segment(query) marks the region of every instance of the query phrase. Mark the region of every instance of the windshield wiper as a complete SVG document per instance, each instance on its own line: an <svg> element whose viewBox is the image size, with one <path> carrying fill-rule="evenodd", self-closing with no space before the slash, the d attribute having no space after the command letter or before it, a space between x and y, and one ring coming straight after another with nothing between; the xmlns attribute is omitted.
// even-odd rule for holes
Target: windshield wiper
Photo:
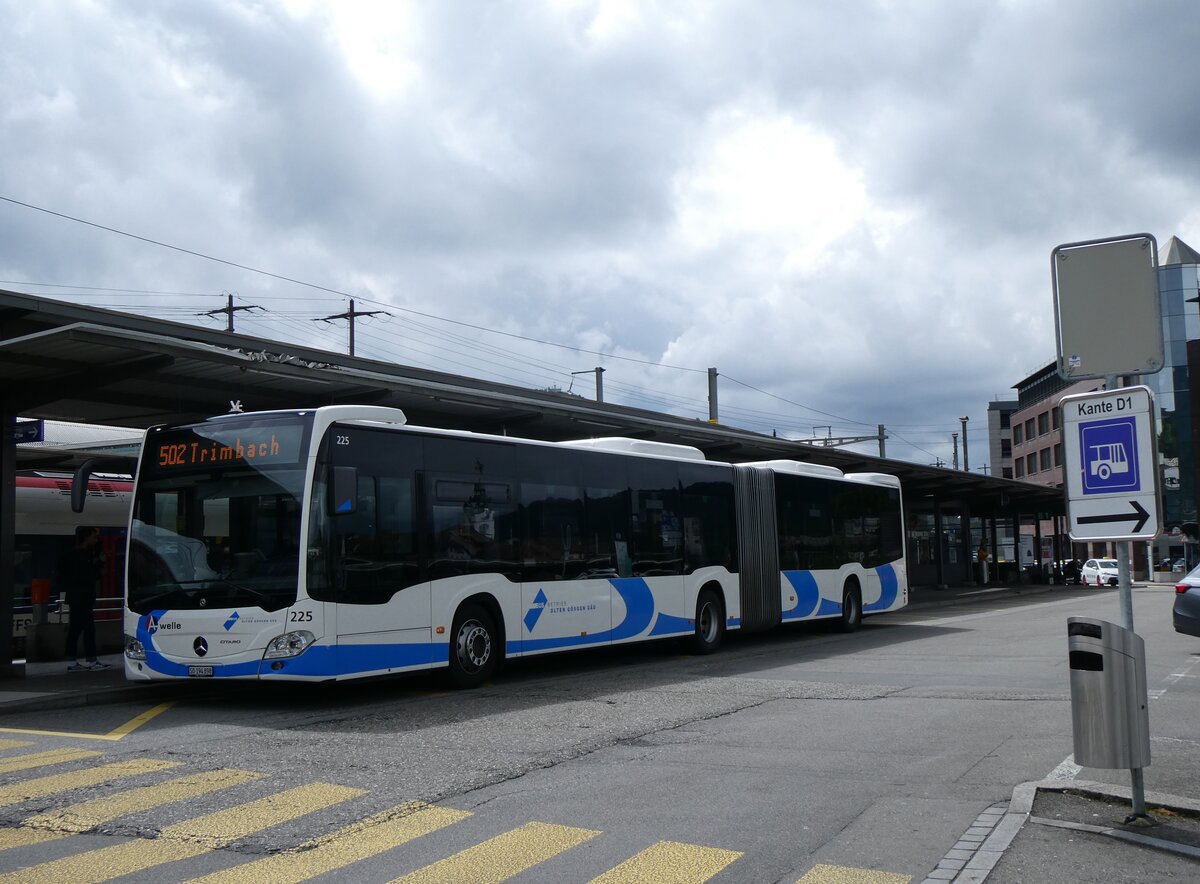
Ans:
<svg viewBox="0 0 1200 884"><path fill-rule="evenodd" d="M130 600L130 608L141 613L143 608L147 610L153 607L162 600L179 595L186 595L187 591L178 585L170 589L147 596L133 596Z"/></svg>
<svg viewBox="0 0 1200 884"><path fill-rule="evenodd" d="M275 602L280 592L270 593L223 577L220 581L215 581L262 601Z"/></svg>

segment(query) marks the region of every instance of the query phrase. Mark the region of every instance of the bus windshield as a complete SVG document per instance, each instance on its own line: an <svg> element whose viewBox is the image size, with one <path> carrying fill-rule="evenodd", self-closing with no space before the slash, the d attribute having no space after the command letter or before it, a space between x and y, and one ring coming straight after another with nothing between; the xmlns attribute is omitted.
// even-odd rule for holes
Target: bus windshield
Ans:
<svg viewBox="0 0 1200 884"><path fill-rule="evenodd" d="M308 424L301 415L278 415L252 420L232 419L149 432L137 483L129 539L127 606L141 615L159 609L204 609L253 606L272 612L295 603L299 568L299 530Z"/></svg>

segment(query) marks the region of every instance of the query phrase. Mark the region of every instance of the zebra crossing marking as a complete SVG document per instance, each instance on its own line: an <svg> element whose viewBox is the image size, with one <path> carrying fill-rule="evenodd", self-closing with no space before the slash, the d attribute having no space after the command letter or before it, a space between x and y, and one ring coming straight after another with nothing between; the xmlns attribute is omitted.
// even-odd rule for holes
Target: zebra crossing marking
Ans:
<svg viewBox="0 0 1200 884"><path fill-rule="evenodd" d="M21 782L0 786L0 808L53 794L92 786L115 779L155 772L177 767L180 763L153 759L133 759L78 771L41 777ZM84 757L94 755L99 753L86 753Z"/></svg>
<svg viewBox="0 0 1200 884"><path fill-rule="evenodd" d="M799 884L907 884L912 880L909 875L867 869L821 864L817 864L796 882Z"/></svg>
<svg viewBox="0 0 1200 884"><path fill-rule="evenodd" d="M593 880L589 884L702 884L742 856L741 852L671 841L660 841Z"/></svg>
<svg viewBox="0 0 1200 884"><path fill-rule="evenodd" d="M93 884L207 853L254 833L364 794L364 790L321 783L315 783L298 787L238 806L165 827L156 839L138 839L69 856L0 876L1 884L61 884L63 880L78 884Z"/></svg>
<svg viewBox="0 0 1200 884"><path fill-rule="evenodd" d="M0 882L89 884L122 877L213 852L248 836L342 802L368 794L366 790L314 782L165 827L155 839L134 838L0 875ZM289 850L240 863L195 879L192 884L245 884L267 880L280 884L296 884L371 858L472 816L471 812L410 801ZM13 829L0 829L0 850L35 846L91 831L118 818L265 778L263 774L229 768L182 775L155 785L141 786L29 817ZM531 821L396 879L392 884L432 884L469 880L478 884L498 884L602 835L601 831ZM742 852L662 840L593 879L592 884L702 884L742 856ZM180 763L156 759L131 759L82 770L40 777L0 787L0 806L177 767ZM908 877L818 865L797 884L904 884ZM0 769L14 772L100 755L90 750L58 749L0 760ZM886 877L819 877L832 872Z"/></svg>
<svg viewBox="0 0 1200 884"><path fill-rule="evenodd" d="M531 822L394 880L390 884L455 884L468 880L474 884L498 884L563 852L600 835L599 831L535 822Z"/></svg>
<svg viewBox="0 0 1200 884"><path fill-rule="evenodd" d="M61 836L85 832L124 816L146 811L168 804L194 798L245 783L265 778L264 774L232 769L219 769L191 774L157 784L128 790L109 797L99 798L28 818L22 822L21 827L53 831Z"/></svg>
<svg viewBox="0 0 1200 884"><path fill-rule="evenodd" d="M44 766L95 757L102 754L96 751L71 748L60 748L45 751L0 759L0 774L16 772Z"/></svg>
<svg viewBox="0 0 1200 884"><path fill-rule="evenodd" d="M242 864L192 880L189 884L255 884L268 880L275 884L295 884L376 855L471 816L469 812L438 807L420 802L409 802L390 810L371 816L328 836L308 842L296 850L280 853Z"/></svg>

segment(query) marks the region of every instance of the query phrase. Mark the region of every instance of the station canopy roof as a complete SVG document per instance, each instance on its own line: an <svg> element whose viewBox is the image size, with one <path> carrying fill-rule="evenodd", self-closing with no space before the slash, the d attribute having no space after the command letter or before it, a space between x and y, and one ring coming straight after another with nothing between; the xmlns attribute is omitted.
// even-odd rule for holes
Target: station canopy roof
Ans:
<svg viewBox="0 0 1200 884"><path fill-rule="evenodd" d="M369 404L403 409L410 424L556 441L609 436L626 436L697 447L710 459L731 462L788 459L833 465L847 472L883 472L900 477L907 497L933 495L943 500L970 499L973 515L995 508L1056 514L1062 510L1062 490L942 468L919 465L785 439L707 422L587 399L557 391L533 390L158 319L135 316L0 290L0 378L7 411L25 417L143 429L157 424L190 421L228 412L235 402L245 411L314 407L329 404ZM69 468L88 452L18 447L18 468Z"/></svg>

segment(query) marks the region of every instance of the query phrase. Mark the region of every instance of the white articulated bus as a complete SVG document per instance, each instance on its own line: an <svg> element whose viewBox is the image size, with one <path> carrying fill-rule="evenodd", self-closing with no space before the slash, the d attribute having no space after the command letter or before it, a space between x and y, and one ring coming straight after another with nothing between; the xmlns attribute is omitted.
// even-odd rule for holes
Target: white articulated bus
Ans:
<svg viewBox="0 0 1200 884"><path fill-rule="evenodd" d="M307 410L236 414L147 432L136 480L127 559L125 666L129 679L212 678L328 680L441 668L462 688L482 684L502 659L667 637L686 638L697 653L715 652L727 629L764 629L792 619L835 618L847 629L857 628L864 614L899 609L908 600L899 481L885 474L843 474L834 468L784 461L737 465L710 462L695 448L629 439L551 443L408 426L399 410L364 406L330 406Z"/></svg>

